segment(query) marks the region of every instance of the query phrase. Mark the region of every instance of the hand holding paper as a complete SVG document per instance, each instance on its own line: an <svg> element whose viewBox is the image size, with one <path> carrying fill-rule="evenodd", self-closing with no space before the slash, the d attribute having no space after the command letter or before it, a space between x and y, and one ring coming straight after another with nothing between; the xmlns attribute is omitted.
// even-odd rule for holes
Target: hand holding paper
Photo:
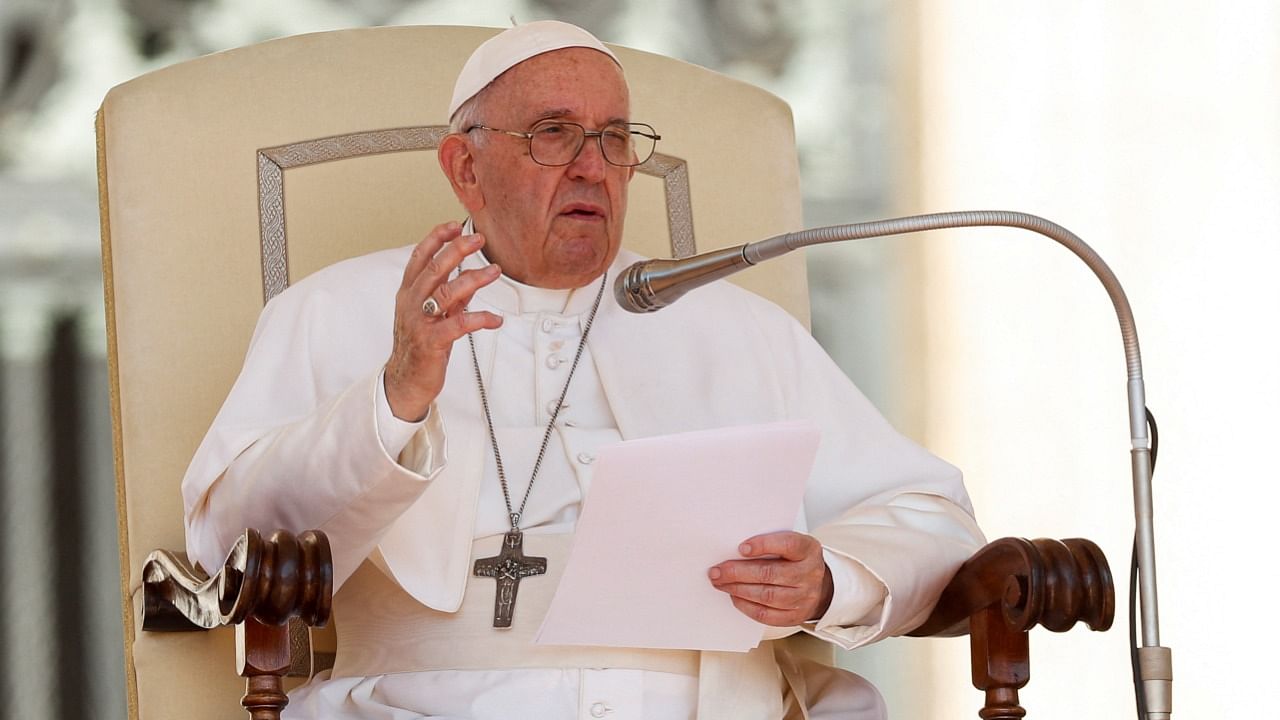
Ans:
<svg viewBox="0 0 1280 720"><path fill-rule="evenodd" d="M725 561L711 568L708 574L714 586L730 595L736 609L763 624L782 627L795 626L822 615L830 604L834 590L830 571L825 562L821 545L813 536L792 532L776 532L748 538L738 549L745 559Z"/></svg>
<svg viewBox="0 0 1280 720"><path fill-rule="evenodd" d="M602 449L561 583L537 637L538 644L745 651L758 645L764 628L735 608L729 595L715 588L707 577L710 567L739 556L738 547L747 538L792 528L799 513L804 489L819 443L819 430L809 422L788 422L633 440Z"/></svg>

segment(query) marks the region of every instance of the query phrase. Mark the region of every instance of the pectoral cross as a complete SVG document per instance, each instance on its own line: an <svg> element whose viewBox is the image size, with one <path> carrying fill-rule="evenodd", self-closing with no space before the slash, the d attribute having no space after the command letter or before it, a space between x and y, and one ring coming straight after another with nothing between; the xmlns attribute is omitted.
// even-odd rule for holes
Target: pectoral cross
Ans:
<svg viewBox="0 0 1280 720"><path fill-rule="evenodd" d="M493 627L498 628L507 628L511 626L513 610L521 578L547 573L547 561L545 557L525 557L522 547L523 533L518 530L513 530L505 534L502 550L497 556L477 559L474 565L474 575L480 577L493 577L497 582L495 597L495 606Z"/></svg>

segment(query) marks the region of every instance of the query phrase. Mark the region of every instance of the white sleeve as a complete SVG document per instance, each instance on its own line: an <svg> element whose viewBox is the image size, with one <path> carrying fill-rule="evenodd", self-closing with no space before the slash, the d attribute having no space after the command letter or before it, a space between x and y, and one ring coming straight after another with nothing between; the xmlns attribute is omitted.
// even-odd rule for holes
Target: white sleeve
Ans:
<svg viewBox="0 0 1280 720"><path fill-rule="evenodd" d="M360 380L300 419L270 431L236 456L188 515L188 549L192 558L206 568L218 568L231 542L248 526L267 533L279 528L295 532L316 528L327 533L334 557L335 589L366 559L390 524L420 496L429 480L443 467L445 439L438 412L430 411L426 420L409 434L396 458L387 451L379 434L376 409L381 372Z"/></svg>
<svg viewBox="0 0 1280 720"><path fill-rule="evenodd" d="M376 383L376 407L375 414L377 434L384 451L390 456L399 458L401 464L410 469L415 469L411 457L409 463L399 456L413 438L425 425L434 409L434 405L429 408L427 415L422 420L415 422L404 421L395 416L389 404L385 389L385 369L379 373Z"/></svg>
<svg viewBox="0 0 1280 720"><path fill-rule="evenodd" d="M823 547L824 560L831 573L833 582L833 596L828 608L821 618L806 625L812 625L816 635L831 628L874 624L882 611L883 604L888 594L888 588L863 565L856 560L840 553L834 549Z"/></svg>
<svg viewBox="0 0 1280 720"><path fill-rule="evenodd" d="M837 563L830 565L836 590L827 613L815 623L806 624L802 629L847 649L912 630L925 619L956 568L986 542L970 513L943 496L920 493L903 493L882 504L855 507L842 520L814 531L828 553L838 555Z"/></svg>

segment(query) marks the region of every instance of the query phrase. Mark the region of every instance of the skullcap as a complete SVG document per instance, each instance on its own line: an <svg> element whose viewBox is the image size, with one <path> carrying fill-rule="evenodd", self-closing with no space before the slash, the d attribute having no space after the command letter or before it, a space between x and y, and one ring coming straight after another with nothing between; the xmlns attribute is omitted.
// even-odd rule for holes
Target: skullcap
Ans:
<svg viewBox="0 0 1280 720"><path fill-rule="evenodd" d="M447 114L451 119L460 106L477 94L504 72L518 64L535 56L554 50L575 47L585 47L604 53L620 65L612 52L592 34L572 24L549 20L526 23L507 29L481 44L471 55L459 73Z"/></svg>

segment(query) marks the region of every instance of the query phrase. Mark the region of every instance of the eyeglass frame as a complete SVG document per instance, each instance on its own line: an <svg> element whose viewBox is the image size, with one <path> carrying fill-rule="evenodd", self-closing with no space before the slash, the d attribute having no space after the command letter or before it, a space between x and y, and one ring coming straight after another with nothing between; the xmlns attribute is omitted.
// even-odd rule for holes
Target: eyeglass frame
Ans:
<svg viewBox="0 0 1280 720"><path fill-rule="evenodd" d="M612 123L605 128L627 126L629 134L647 137L653 141L653 147L643 160L630 164L620 164L610 160L603 146L603 136L606 130L589 130L580 123L550 119L546 119L534 124L529 131L522 132L492 127L479 123L473 124L464 130L463 135L477 129L501 133L526 140L530 145L530 159L539 165L546 167L563 167L571 164L579 157L589 138L595 137L603 159L609 164L618 167L636 167L648 161L656 150L656 144L661 138L654 127L646 123ZM583 132L582 140L578 148L567 161L557 164L550 164L539 161L533 154L532 143L537 128L548 124L576 126ZM636 126L648 128L649 132L631 129Z"/></svg>

